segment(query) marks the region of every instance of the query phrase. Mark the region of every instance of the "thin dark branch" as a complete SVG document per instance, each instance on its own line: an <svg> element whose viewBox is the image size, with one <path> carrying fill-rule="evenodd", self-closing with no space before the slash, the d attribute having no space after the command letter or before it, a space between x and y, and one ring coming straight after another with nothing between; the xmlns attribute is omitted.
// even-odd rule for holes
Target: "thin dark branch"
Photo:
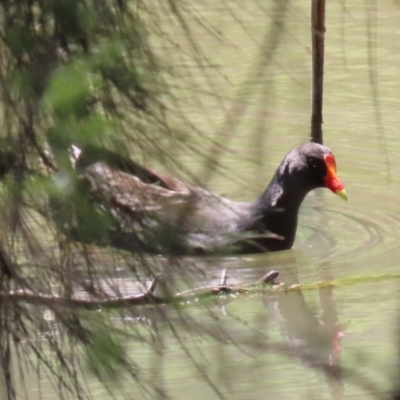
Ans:
<svg viewBox="0 0 400 400"><path fill-rule="evenodd" d="M323 144L323 134L322 130L323 116L323 85L324 61L325 23L325 0L312 0L311 2L312 39L312 105L311 128L311 141Z"/></svg>

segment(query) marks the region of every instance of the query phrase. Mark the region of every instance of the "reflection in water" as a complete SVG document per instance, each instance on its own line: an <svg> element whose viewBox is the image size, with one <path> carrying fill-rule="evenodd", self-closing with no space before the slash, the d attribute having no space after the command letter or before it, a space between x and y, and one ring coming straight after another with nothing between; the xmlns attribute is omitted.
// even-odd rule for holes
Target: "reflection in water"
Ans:
<svg viewBox="0 0 400 400"><path fill-rule="evenodd" d="M344 393L344 382L339 368L340 356L342 348L341 339L344 335L344 325L339 324L336 308L333 298L333 290L329 288L320 288L319 293L319 299L322 312L320 317L308 307L302 291L298 291L286 293L278 292L273 295L263 296L263 302L271 317L278 325L283 339L289 347L293 356L305 365L317 368L324 372L333 400L342 400ZM288 285L300 283L298 277L298 266L294 262L284 274L293 279L284 281Z"/></svg>

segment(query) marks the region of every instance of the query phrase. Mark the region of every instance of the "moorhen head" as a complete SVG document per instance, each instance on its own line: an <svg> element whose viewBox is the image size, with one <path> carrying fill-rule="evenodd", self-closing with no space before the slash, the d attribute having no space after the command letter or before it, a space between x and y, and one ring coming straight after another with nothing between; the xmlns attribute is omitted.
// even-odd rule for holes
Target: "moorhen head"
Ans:
<svg viewBox="0 0 400 400"><path fill-rule="evenodd" d="M314 143L306 143L296 148L287 154L276 171L271 181L264 192L257 201L253 203L252 212L255 222L249 229L262 230L268 229L278 235L280 239L267 238L263 242L263 246L272 251L287 249L292 247L295 238L299 208L306 195L314 189L326 187L343 199L347 201L347 195L343 185L336 175L336 161L331 149L320 144Z"/></svg>

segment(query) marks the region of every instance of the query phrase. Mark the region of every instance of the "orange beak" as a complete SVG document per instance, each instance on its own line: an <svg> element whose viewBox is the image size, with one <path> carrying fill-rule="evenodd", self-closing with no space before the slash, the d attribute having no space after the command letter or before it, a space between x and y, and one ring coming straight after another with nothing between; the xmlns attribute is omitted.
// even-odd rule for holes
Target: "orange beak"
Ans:
<svg viewBox="0 0 400 400"><path fill-rule="evenodd" d="M324 161L326 165L327 169L327 174L325 178L325 186L338 196L347 201L347 194L344 188L344 186L339 179L336 174L336 162L334 157L331 153L324 156Z"/></svg>

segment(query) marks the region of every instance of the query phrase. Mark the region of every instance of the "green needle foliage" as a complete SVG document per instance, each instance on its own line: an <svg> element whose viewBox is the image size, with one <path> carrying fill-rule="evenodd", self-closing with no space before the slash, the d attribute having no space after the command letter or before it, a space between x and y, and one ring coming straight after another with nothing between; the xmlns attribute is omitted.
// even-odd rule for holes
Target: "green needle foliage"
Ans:
<svg viewBox="0 0 400 400"><path fill-rule="evenodd" d="M68 149L72 144L82 147L113 150L122 160L134 151L137 158L145 153L166 163L178 161L169 157L168 147L172 144L178 149L186 139L176 124L172 127L166 117L166 102L173 99L164 80L170 71L164 68L152 50L147 27L151 14L144 4L122 0L99 1L77 0L5 0L0 3L0 120L2 128L0 132L0 216L2 223L0 239L0 292L27 289L36 293L70 296L77 290L102 298L120 296L118 289L103 289L99 283L102 276L118 265L125 265L136 281L155 274L156 262L109 251L99 254L86 244L101 241L114 222L105 210L94 206L71 164ZM43 310L6 301L0 304L0 361L6 394L10 400L17 397L10 353L17 354L17 361L22 378L29 363L40 377L43 369L54 383L61 397L68 393L83 399L89 394L78 376L88 370L81 361L87 359L91 370L97 374L119 364L141 385L136 368L128 369L120 339L98 332L115 329L109 322L109 315L97 318L94 325L88 315L75 310L50 308L51 322L43 317ZM78 360L68 349L82 348L87 355ZM76 277L77 269L84 273L85 281ZM74 242L69 235L73 230L79 242ZM141 343L151 340L140 334Z"/></svg>

